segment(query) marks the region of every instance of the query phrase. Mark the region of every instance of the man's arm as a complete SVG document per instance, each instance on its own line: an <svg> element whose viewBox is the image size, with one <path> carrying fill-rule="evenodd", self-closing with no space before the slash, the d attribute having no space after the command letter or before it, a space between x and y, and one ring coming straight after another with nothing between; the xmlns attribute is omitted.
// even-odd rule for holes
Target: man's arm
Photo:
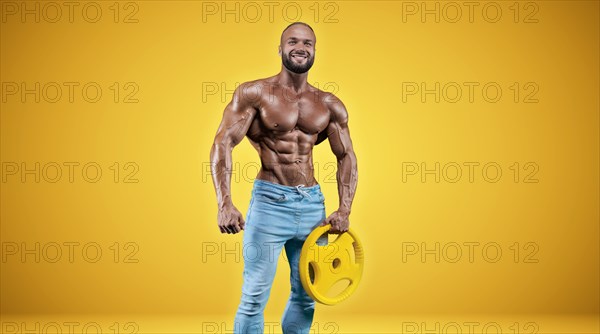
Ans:
<svg viewBox="0 0 600 334"><path fill-rule="evenodd" d="M357 185L358 177L356 156L354 152L348 126L348 114L344 105L337 97L332 95L327 99L331 115L330 123L326 129L331 148L337 159L338 164L337 169L337 179L339 199L339 209L326 219L325 224L332 223L332 233L347 231L349 224L348 218L351 212L351 208Z"/></svg>
<svg viewBox="0 0 600 334"><path fill-rule="evenodd" d="M226 106L221 123L218 129L210 152L211 170L213 182L216 193L218 205L218 219L219 227L222 233L236 233L243 229L245 224L243 217L233 204L230 192L232 164L232 149L243 140L257 112L252 103L244 93L248 86L247 84L241 84L235 91L231 102Z"/></svg>

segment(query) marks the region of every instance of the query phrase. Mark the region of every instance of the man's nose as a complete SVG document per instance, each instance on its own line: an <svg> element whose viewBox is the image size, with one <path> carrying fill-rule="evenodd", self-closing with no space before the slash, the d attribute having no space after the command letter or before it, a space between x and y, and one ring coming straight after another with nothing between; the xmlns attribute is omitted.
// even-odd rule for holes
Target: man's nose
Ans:
<svg viewBox="0 0 600 334"><path fill-rule="evenodd" d="M309 52L306 51L306 46L302 45L300 45L294 50L294 53L306 54L305 55Z"/></svg>
<svg viewBox="0 0 600 334"><path fill-rule="evenodd" d="M305 53L307 52L306 50L307 48L305 44L303 43L298 43L296 46L296 52L301 52Z"/></svg>

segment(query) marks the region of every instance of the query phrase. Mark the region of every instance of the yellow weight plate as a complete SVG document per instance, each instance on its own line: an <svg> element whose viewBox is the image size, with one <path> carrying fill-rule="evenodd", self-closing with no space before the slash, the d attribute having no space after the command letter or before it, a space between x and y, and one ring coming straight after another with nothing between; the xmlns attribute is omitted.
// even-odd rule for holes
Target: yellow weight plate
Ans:
<svg viewBox="0 0 600 334"><path fill-rule="evenodd" d="M316 243L321 236L329 231L331 224L318 227L309 234L302 248L299 263L300 280L306 292L317 302L328 305L334 305L346 299L355 291L362 276L364 264L364 254L362 244L352 229L339 235L334 241L322 246ZM338 282L345 279L349 281L349 285L340 293L332 297L326 293ZM311 278L311 268L313 276Z"/></svg>

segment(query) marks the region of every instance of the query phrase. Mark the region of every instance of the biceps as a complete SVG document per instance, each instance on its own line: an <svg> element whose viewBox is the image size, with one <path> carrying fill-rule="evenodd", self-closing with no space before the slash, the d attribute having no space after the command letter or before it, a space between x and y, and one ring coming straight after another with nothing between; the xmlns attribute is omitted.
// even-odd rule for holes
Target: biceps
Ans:
<svg viewBox="0 0 600 334"><path fill-rule="evenodd" d="M222 121L218 131L217 137L221 140L231 144L234 146L243 140L251 124L255 114L255 110L251 107L243 109L238 109L228 105L225 109Z"/></svg>
<svg viewBox="0 0 600 334"><path fill-rule="evenodd" d="M334 153L338 159L343 157L352 150L352 143L350 137L349 130L347 124L341 124L336 122L332 122L328 127L328 136L331 148Z"/></svg>

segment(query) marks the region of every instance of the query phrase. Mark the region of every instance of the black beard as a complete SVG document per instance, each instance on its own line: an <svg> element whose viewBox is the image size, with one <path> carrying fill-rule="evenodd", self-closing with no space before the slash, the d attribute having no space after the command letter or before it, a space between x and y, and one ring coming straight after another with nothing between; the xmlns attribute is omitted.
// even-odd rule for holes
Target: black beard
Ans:
<svg viewBox="0 0 600 334"><path fill-rule="evenodd" d="M310 55L307 59L306 63L304 65L300 65L293 62L293 61L289 55L282 54L282 62L285 67L290 71L294 73L301 74L307 72L312 66L314 62L314 56Z"/></svg>

